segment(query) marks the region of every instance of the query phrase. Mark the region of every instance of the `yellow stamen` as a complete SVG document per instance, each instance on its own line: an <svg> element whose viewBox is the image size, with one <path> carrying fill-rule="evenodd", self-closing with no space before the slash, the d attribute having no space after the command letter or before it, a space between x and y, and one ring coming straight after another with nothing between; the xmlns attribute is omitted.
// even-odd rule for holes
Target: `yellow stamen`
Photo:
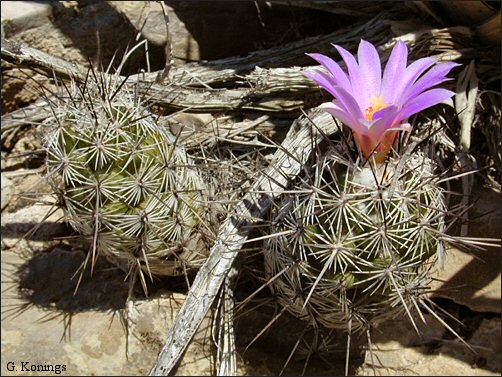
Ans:
<svg viewBox="0 0 502 377"><path fill-rule="evenodd" d="M389 104L385 103L383 95L381 95L377 97L373 94L370 99L372 106L369 106L365 111L365 116L366 120L371 121L373 120L374 113L375 113L381 110L389 105Z"/></svg>

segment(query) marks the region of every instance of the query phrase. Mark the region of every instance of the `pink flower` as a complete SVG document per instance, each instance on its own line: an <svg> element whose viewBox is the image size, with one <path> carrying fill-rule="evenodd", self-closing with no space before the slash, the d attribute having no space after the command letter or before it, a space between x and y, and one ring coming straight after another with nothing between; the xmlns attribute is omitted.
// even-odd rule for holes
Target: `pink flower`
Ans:
<svg viewBox="0 0 502 377"><path fill-rule="evenodd" d="M412 128L407 122L408 117L452 97L455 93L449 90L433 87L449 79L445 76L458 64L451 62L436 64L437 60L429 57L420 59L407 66L407 47L404 42L398 41L392 51L382 76L380 59L376 48L369 42L361 40L358 50L357 59L342 47L334 45L342 57L347 68L347 75L335 61L325 55L314 53L308 55L317 61L326 69L327 73L318 71L314 73L304 72L305 75L313 80L333 95L334 99L330 102L321 104L321 108L330 113L352 129L355 138L364 157L375 156L377 161L383 161L391 148L400 129L408 131Z"/></svg>

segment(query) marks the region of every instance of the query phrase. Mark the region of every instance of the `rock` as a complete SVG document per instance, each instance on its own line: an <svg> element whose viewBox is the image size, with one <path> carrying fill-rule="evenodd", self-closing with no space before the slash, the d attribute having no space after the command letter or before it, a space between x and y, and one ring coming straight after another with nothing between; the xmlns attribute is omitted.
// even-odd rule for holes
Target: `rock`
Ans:
<svg viewBox="0 0 502 377"><path fill-rule="evenodd" d="M463 376L500 375L500 319L496 319L499 327L497 331L490 336L493 340L474 334L468 342L473 346L479 345L476 349L478 356L474 355L465 345L455 338L453 340L443 337L444 330L440 324L429 315L426 314L427 326L421 325L422 331L426 331L421 338L417 336L407 319L390 323L379 329L382 331L373 331L371 352L366 353L366 362L357 370L356 375L360 376L379 375L397 376L410 375L448 375ZM497 324L491 322L483 326L485 331L492 327L496 328ZM491 364L483 363L476 365L475 360L485 360L489 358ZM495 343L495 348L490 348L491 343Z"/></svg>
<svg viewBox="0 0 502 377"><path fill-rule="evenodd" d="M181 65L188 62L229 58L235 56L244 56L251 52L300 39L309 35L314 28L318 30L312 35L322 34L319 29L328 22L320 24L317 11L277 5L270 2L248 2L220 1L210 3L206 1L187 1L170 0L166 5L171 43L172 55L175 65ZM121 1L112 1L113 6L122 12L136 29L141 31L142 36L154 45L164 48L167 40L164 17L160 5L153 2ZM325 16L334 22L340 22L336 17Z"/></svg>
<svg viewBox="0 0 502 377"><path fill-rule="evenodd" d="M434 296L448 298L459 304L465 305L475 311L501 313L501 257L500 247L486 247L486 250L477 250L473 248L467 252L454 247L448 247L444 269L438 272L435 280L431 286ZM499 191L487 188L477 187L473 195L477 201L470 211L469 237L500 239L501 209L500 211L501 196Z"/></svg>
<svg viewBox="0 0 502 377"><path fill-rule="evenodd" d="M43 149L41 140L43 136L42 131L32 128L23 133L23 134L17 141L12 150L12 152L22 157L18 158L10 158L8 159L13 160L18 163L20 159L25 160L31 158L30 153ZM29 168L27 165L25 168Z"/></svg>
<svg viewBox="0 0 502 377"><path fill-rule="evenodd" d="M470 339L470 343L476 350L478 347L482 350L482 354L476 357L475 363L493 372L500 372L501 364L502 345L501 328L501 322L500 318L493 318L489 319L483 319L479 327ZM472 352L469 356L473 357Z"/></svg>
<svg viewBox="0 0 502 377"><path fill-rule="evenodd" d="M441 297L450 299L459 304L465 305L474 311L500 313L501 309L500 305L501 299L501 274L500 270L501 256L499 248L490 248L484 251L471 251L469 254L454 247L448 247L444 269L435 275L436 280L432 282L431 287L434 297Z"/></svg>
<svg viewBox="0 0 502 377"><path fill-rule="evenodd" d="M2 75L3 81L1 90L2 96L2 110L4 114L26 106L34 102L41 97L39 95L42 87L52 90L54 90L55 86L47 77L37 73L30 72L25 69L16 68L11 64L6 63L2 60ZM6 148L9 148L8 143Z"/></svg>
<svg viewBox="0 0 502 377"><path fill-rule="evenodd" d="M11 179L10 181L2 172L1 177L1 207L2 211L9 203L12 197L13 191L14 191L12 183Z"/></svg>
<svg viewBox="0 0 502 377"><path fill-rule="evenodd" d="M148 42L163 48L166 44L167 40L167 35L165 22L162 7L158 2L142 2L138 3L137 1L110 1L110 4L123 14Z"/></svg>
<svg viewBox="0 0 502 377"><path fill-rule="evenodd" d="M53 206L41 203L22 208L15 212L4 213L1 218L2 234L2 249L6 249L16 247L18 251L29 252L37 252L46 250L61 242L55 237L60 237L68 234L68 227L60 221L63 217L63 212L59 209L55 210ZM28 236L28 232L34 232Z"/></svg>
<svg viewBox="0 0 502 377"><path fill-rule="evenodd" d="M45 290L45 297L56 302L52 308L39 299L37 304L19 294L19 277L17 281L12 267L27 262L11 251L6 251L3 256L2 270L5 290L11 294L2 294L2 308L12 308L11 317L5 316L2 322L2 375L10 374L7 370L7 361L13 361L17 370L13 374L38 375L22 371L20 362L24 361L34 365L64 366L67 375L147 375L154 363L167 333L185 298L182 294L165 292L147 300L136 299L126 302L128 288L122 273L100 280L100 285L80 286L87 293L77 293L77 298L73 298L73 290ZM185 357L178 368L177 373L183 375L210 375L210 353L207 333L209 322L206 321L188 349ZM75 263L64 263L56 264L50 260L41 264L37 274L49 276L58 285L58 276L54 274L59 268L59 280L69 279L74 272ZM55 250L56 258L66 260L74 253ZM107 303L119 294L118 306L110 307ZM36 291L43 287L33 285L23 290ZM90 282L106 271L98 269ZM88 300L84 301L78 295L94 299L94 304ZM66 299L67 304L64 310L58 309ZM104 289L107 285L113 284L114 289ZM77 302L73 305L68 305L72 300ZM54 295L62 296L55 301Z"/></svg>
<svg viewBox="0 0 502 377"><path fill-rule="evenodd" d="M456 339L452 342L443 344L439 350L459 360L463 360L467 364L477 369L486 370L488 374L496 374L500 375L501 369L501 322L500 317L484 318L478 322L478 327L470 330L474 331L467 341L475 352L471 351Z"/></svg>
<svg viewBox="0 0 502 377"><path fill-rule="evenodd" d="M12 200L6 210L9 212L14 212L19 210L24 207L32 206L35 201L44 199L54 203L56 199L47 194L52 192L52 190L46 179L32 171L27 170L25 174L14 176L11 179L14 185L14 193L15 200Z"/></svg>
<svg viewBox="0 0 502 377"><path fill-rule="evenodd" d="M36 27L48 22L52 14L52 6L50 2L20 1L3 1L1 8L1 20L5 38L10 38L13 34Z"/></svg>
<svg viewBox="0 0 502 377"><path fill-rule="evenodd" d="M472 237L489 238L500 239L501 235L502 213L502 196L500 190L493 187L481 186L474 186L472 197L473 206L469 211L469 236Z"/></svg>
<svg viewBox="0 0 502 377"><path fill-rule="evenodd" d="M116 53L116 57L113 63L114 68L118 66L126 48L134 45L138 31L121 12L114 7L111 2L104 1L102 2L49 2L52 14L49 22L45 22L35 27L20 31L11 36L14 40L21 41L41 50L65 59L71 62L76 62L88 66L89 59L95 64L102 63L105 68ZM143 48L134 55L124 69L125 73L137 73L140 68L146 69L145 49ZM160 63L154 55L156 48L153 42L149 49L150 53L150 63L153 70L162 68L164 61L162 56ZM159 52L163 54L162 47Z"/></svg>
<svg viewBox="0 0 502 377"><path fill-rule="evenodd" d="M34 102L38 97L41 85L45 85L49 84L49 80L41 75L26 72L2 61L2 112L6 113ZM2 38L12 38L17 34L50 23L50 19L52 14L52 7L50 2L20 1L2 1L1 11ZM36 82L40 83L38 86Z"/></svg>

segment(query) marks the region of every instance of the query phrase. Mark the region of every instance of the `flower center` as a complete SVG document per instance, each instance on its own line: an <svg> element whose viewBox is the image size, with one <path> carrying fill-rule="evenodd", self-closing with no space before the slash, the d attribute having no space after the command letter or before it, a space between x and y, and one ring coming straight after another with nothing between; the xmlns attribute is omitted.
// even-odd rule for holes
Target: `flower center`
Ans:
<svg viewBox="0 0 502 377"><path fill-rule="evenodd" d="M372 105L365 109L365 116L366 120L371 121L373 120L374 113L379 111L388 106L390 104L388 104L384 102L383 95L381 95L377 97L373 94L370 98L370 100Z"/></svg>

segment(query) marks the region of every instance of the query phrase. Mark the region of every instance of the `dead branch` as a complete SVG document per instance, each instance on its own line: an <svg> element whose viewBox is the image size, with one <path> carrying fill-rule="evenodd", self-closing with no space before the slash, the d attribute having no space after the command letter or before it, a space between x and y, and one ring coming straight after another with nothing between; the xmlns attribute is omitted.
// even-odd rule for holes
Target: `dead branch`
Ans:
<svg viewBox="0 0 502 377"><path fill-rule="evenodd" d="M2 59L20 66L28 67L44 75L51 77L53 72L57 75L64 78L70 78L71 76L79 78L84 78L87 71L87 69L79 64L67 62L63 59L54 56L37 49L31 47L21 42L6 39L2 38L1 43L1 53Z"/></svg>
<svg viewBox="0 0 502 377"><path fill-rule="evenodd" d="M17 128L24 125L31 124L36 124L46 119L51 113L46 109L48 103L44 100L40 100L36 102L23 108L18 109L6 114L2 115L1 120L1 125L2 139L5 132L9 130Z"/></svg>
<svg viewBox="0 0 502 377"><path fill-rule="evenodd" d="M171 111L187 109L193 112L213 112L249 110L267 112L295 112L302 108L314 107L323 101L314 83L302 75L302 70L320 68L316 66L303 68L298 67L261 69L258 64L297 64L305 58L304 51L325 51L332 41L339 43L356 45L362 32L361 28L356 28L346 36L339 35L340 31L321 38L310 38L278 48L258 51L244 58L218 60L207 63L194 64L170 70L168 83L164 85L148 81L148 76L136 75L129 77L126 85L138 86L139 91L153 102ZM453 27L444 29L424 29L417 33L407 33L380 45L379 49L384 57L398 39L403 40L412 46L412 54L433 56L442 61L464 59L470 56L471 51L463 46L461 41L470 36L470 30L464 27ZM72 77L77 80L83 80L88 69L76 63L70 63L21 43L2 39L2 59L40 71L49 76ZM367 29L377 30L381 35L373 38L387 40L388 26L380 16L363 25ZM220 83L231 80L238 87L230 89L210 89L207 83ZM245 70L252 71L244 76L237 73ZM186 87L196 83L199 87Z"/></svg>
<svg viewBox="0 0 502 377"><path fill-rule="evenodd" d="M393 35L384 13L380 13L369 21L359 22L329 34L306 38L299 41L288 43L281 46L255 51L244 57L233 57L198 63L190 63L180 67L172 67L169 76L169 81L181 84L179 85L201 87L201 83L214 86L242 79L242 74L252 71L256 67L265 67L269 68L299 66L313 64L313 60L304 54L314 52L332 54L333 50L331 43L335 43L346 46L352 46L356 48L361 38L369 39L378 45L382 44L389 40ZM154 80L157 74L150 74L146 79Z"/></svg>
<svg viewBox="0 0 502 377"><path fill-rule="evenodd" d="M209 62L187 64L182 67L171 67L167 81L183 86L200 86L227 82L242 79L241 73L252 71L255 67L272 67L301 65L312 63L311 59L304 55L308 52L331 52L332 48L331 43L356 46L360 38L371 35L371 40L378 44L383 43L391 37L390 28L381 13L370 21L362 22L326 35L317 37L312 37L278 47L256 51L244 57L234 57L216 60ZM19 42L8 40L2 40L2 58L8 61L33 68L37 67L47 74L52 75L52 69L59 76L66 77L70 73L75 77L84 77L88 69L78 64L70 63ZM159 72L131 75L131 81L155 81Z"/></svg>
<svg viewBox="0 0 502 377"><path fill-rule="evenodd" d="M313 127L312 122L327 135L335 132L336 125L331 116L317 109L309 112L308 116L303 116L294 122L285 140L275 154L269 167L262 173L253 186L223 223L220 228L219 234L207 260L198 273L189 291L186 299L173 325L168 332L166 341L150 374L155 375L166 375L170 373L177 363L199 326L202 320L209 310L225 279L239 251L246 240L252 223L261 219L270 207L274 199L287 187L290 180L296 176L307 159L313 148L320 138L320 134L317 129Z"/></svg>
<svg viewBox="0 0 502 377"><path fill-rule="evenodd" d="M269 112L287 112L297 110L303 107L312 107L318 103L309 103L309 98L305 96L305 90L286 94L282 98L276 95L278 86L287 91L289 87L287 83L291 75L278 72L274 77L285 82L268 85L262 85L263 81L260 77L250 78L247 88L229 89L212 89L188 88L173 84L163 85L151 82L136 81L131 78L126 85L138 86L138 92L158 105L170 110L189 109L194 112L210 112L251 110ZM21 66L25 66L43 73L50 77L54 74L64 78L71 78L81 82L85 79L87 69L81 65L75 63L71 63L21 43L8 40L2 40L1 54L3 59ZM315 85L305 78L301 78L303 83L302 87L311 91L315 91ZM295 68L293 75L301 76L300 68ZM253 79L256 83L253 88Z"/></svg>

